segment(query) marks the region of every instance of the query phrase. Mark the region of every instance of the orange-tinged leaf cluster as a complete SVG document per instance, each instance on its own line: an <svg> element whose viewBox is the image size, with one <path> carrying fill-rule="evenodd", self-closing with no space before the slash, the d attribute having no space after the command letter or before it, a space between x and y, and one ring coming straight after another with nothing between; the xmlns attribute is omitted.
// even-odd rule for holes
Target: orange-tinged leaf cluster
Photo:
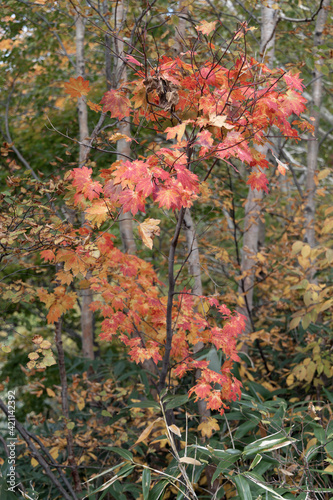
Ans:
<svg viewBox="0 0 333 500"><path fill-rule="evenodd" d="M89 85L89 81L84 80L83 77L80 76L76 78L71 77L69 81L70 82L65 82L64 86L65 92L71 96L72 97L80 97L85 96L89 93L90 89Z"/></svg>
<svg viewBox="0 0 333 500"><path fill-rule="evenodd" d="M200 32L205 35L209 35L213 30L214 32L217 22L218 21L208 22L204 20L200 22L200 23L196 28L197 31Z"/></svg>
<svg viewBox="0 0 333 500"><path fill-rule="evenodd" d="M74 307L77 300L77 296L75 292L66 292L66 288L63 286L59 286L54 289L54 293L49 293L44 289L42 288L38 290L38 296L41 302L44 302L49 310L47 315L47 319L49 324L58 321L63 314Z"/></svg>
<svg viewBox="0 0 333 500"><path fill-rule="evenodd" d="M65 244L57 248L53 248L53 255L46 254L45 258L51 257L56 262L64 262L64 269L57 272L57 280L63 274L72 276L79 275L86 275L85 281L97 298L91 305L92 311L99 311L103 318L101 325L101 340L109 341L116 336L127 348L132 361L139 363L150 360L157 366L164 357L167 307L166 291L150 264L132 255L125 254L114 246L112 234L101 233L94 244L86 238L91 234L84 228L73 232L71 236L76 242L75 248ZM185 288L175 301L172 311L172 321L175 328L171 348L171 358L175 364L174 375L180 377L190 371L201 370L201 378L190 392L195 394L197 398L204 399L211 408L223 412L228 401L235 399L240 395L240 384L234 378L230 370L232 362L237 359L236 340L244 327L244 319L240 314L232 314L227 307L219 304L216 298L200 298L217 308L224 323L223 327L210 326L207 307L202 314L197 310L197 302ZM38 296L49 310L47 317L49 324L58 321L62 314L75 307L77 298L76 293L69 291L63 285L54 287L53 293L49 293L44 289L38 290ZM208 361L195 359L194 347L199 341L223 351L226 359L220 374L208 369ZM147 242L159 229L159 220L149 219L140 225ZM81 235L81 244L78 244L78 235ZM87 275L89 269L92 275Z"/></svg>

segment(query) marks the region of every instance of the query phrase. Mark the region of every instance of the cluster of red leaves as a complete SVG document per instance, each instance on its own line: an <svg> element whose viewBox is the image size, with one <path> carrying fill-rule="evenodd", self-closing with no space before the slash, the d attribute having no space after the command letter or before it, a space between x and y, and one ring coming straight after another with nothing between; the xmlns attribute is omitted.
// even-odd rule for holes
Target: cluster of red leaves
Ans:
<svg viewBox="0 0 333 500"><path fill-rule="evenodd" d="M157 365L163 358L166 333L166 320L167 298L163 293L163 285L158 279L152 265L135 256L125 254L115 247L112 234L103 233L98 236L95 244L90 243L86 249L81 246L76 248L60 247L44 251L42 255L44 260L59 263L63 261L66 271L60 269L56 275L57 286L52 294L42 289L38 292L39 299L49 307L48 323L56 322L61 315L75 306L77 298L75 292L66 292L65 284L69 283L78 275L86 276L89 269L92 274L88 279L96 299L91 305L92 311L97 311L103 316L100 339L109 341L117 337L127 348L132 361L140 363L150 359ZM200 369L202 374L196 385L191 389L190 394L195 393L197 399L205 399L209 407L223 412L227 402L240 396L240 382L236 380L230 371L233 361L238 360L236 340L244 328L244 318L237 313L233 314L224 306L220 306L216 298L199 298L211 307L217 307L224 327L212 326L208 318L197 312L197 303L187 290L183 290L174 305L172 316L174 328L171 355L174 376L181 378L188 372ZM193 348L199 342L204 342L206 346L214 346L224 353L226 360L220 374L208 369L209 361L196 361ZM78 237L77 231L73 231L72 237Z"/></svg>
<svg viewBox="0 0 333 500"><path fill-rule="evenodd" d="M157 70L151 70L149 79L140 68L136 75L137 79L131 82L133 110L130 101L123 91L110 90L102 97L103 111L111 110L111 116L121 119L132 114L135 124L144 117L160 135L162 122L171 119L173 126L165 127L166 140L176 139L178 143L168 147L164 147L139 160L116 161L110 168L100 172L104 183L91 180L91 168L74 169L72 176L75 192L75 202L88 209L87 216L92 223L101 224L115 208L121 207L124 212L131 211L134 216L139 211L144 212L146 200L149 196L159 207L173 210L191 206L200 191L200 179L193 171L202 160L222 160L228 163L230 159L237 159L255 169L249 176L247 183L253 189L268 191L268 180L263 170L269 166L265 156L255 147L267 143L267 135L273 127L284 135L298 140L298 131L287 119L293 114L299 115L305 108L305 99L300 93L303 87L298 75L270 69L253 59L239 58L231 69L215 64L207 63L197 68L179 58L174 59L163 57ZM173 98L176 103L171 111L161 88L165 88L166 96L173 94ZM309 123L298 120L301 124L309 128ZM92 202L90 207L85 206L85 200ZM77 86L82 88L82 81Z"/></svg>
<svg viewBox="0 0 333 500"><path fill-rule="evenodd" d="M120 120L131 116L136 125L144 118L158 134L166 134L166 147L161 147L136 160L118 161L100 172L100 180L91 180L92 169L85 167L75 169L69 174L74 203L85 210L86 220L98 226L120 209L136 215L138 211L144 212L148 197L161 208L177 210L191 206L200 193L200 177L193 171L204 162L237 159L254 169L247 182L252 188L267 191L268 180L262 169L268 168L267 160L257 147L266 143L270 130L274 128L286 136L298 139L298 133L288 120L292 114L299 115L305 108L301 81L298 76L278 70L273 71L251 58L240 57L229 69L216 62L195 66L193 54L189 54L190 62L180 59L162 58L158 67L149 74L144 73L142 65L131 56L128 61L138 67L135 80L127 85L133 90L128 98L123 89L108 91L102 98L103 111ZM88 250L79 244L76 250L63 248L53 252L55 262L65 262L65 268L74 275L91 270L90 285L98 299L90 306L103 316L101 338L108 341L116 337L128 348L131 359L138 363L151 359L156 365L163 359L166 335L167 297L160 292L162 286L150 264L134 256L125 255L115 247L109 234L101 234L96 241L97 249L90 243ZM208 408L223 412L227 402L240 396L240 383L231 373L232 363L237 360L236 338L244 329L244 318L238 313L234 314L214 298L199 298L218 310L223 327L211 324L206 316L199 313L192 295L184 289L174 301L172 311L173 333L171 351L171 360L174 376L181 377L190 371L201 369L201 376L189 393L207 401ZM210 370L208 361L196 359L192 348L200 341L224 352L225 360L220 373ZM140 234L151 249L153 236L159 232L158 220L150 219L140 229ZM71 82L65 88L70 95L83 97L87 92L87 82ZM208 35L216 24L201 23L197 28L203 35ZM57 301L56 293L47 298L42 290L40 297L54 308ZM69 277L59 272L57 277L63 284ZM52 254L44 254L45 259L53 258ZM59 294L59 311L63 305ZM299 121L305 127L310 127L305 122Z"/></svg>

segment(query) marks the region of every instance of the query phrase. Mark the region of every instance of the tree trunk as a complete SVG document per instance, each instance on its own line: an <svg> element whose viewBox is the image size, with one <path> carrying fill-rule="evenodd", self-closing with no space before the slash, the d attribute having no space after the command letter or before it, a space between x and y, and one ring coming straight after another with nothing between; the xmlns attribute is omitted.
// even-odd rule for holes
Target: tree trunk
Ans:
<svg viewBox="0 0 333 500"><path fill-rule="evenodd" d="M191 211L188 207L187 209L185 209L183 225L185 230L186 242L188 256L189 272L193 279L192 293L196 296L200 296L203 295L199 249L195 225L192 218ZM186 22L187 11L186 2L180 0L179 5L179 22L176 31L175 42L173 47L177 57L181 52L186 50L184 46ZM203 399L198 402L198 409L201 420L210 415L210 411L207 407L206 403ZM198 353L204 346L203 342L198 342L193 349L194 353ZM197 370L195 376L197 380L201 377L201 370Z"/></svg>
<svg viewBox="0 0 333 500"><path fill-rule="evenodd" d="M93 318L93 313L89 307L93 300L93 295L91 290L88 288L81 291L81 319L82 341L82 346L83 356L90 359L94 359L93 342L94 337ZM89 152L89 147L85 146L89 143L88 117L87 106L83 98L78 98L78 109L79 131L80 142L79 155L79 166L83 167L87 159ZM83 19L79 14L75 22L76 26L76 69L77 77L82 76L84 79L85 72L84 49L84 43L85 25Z"/></svg>
<svg viewBox="0 0 333 500"><path fill-rule="evenodd" d="M318 151L318 143L317 139L320 115L320 109L322 97L322 75L320 68L322 61L319 56L315 61L315 68L313 72L312 99L312 106L311 115L314 119L314 129L315 140L313 136L309 137L308 145L307 166L306 188L305 201L305 240L312 248L316 245L315 236L315 197L316 193L315 174L317 169ZM324 0L322 7L318 14L316 22L314 38L314 53L316 58L318 45L322 44L323 32L327 18L330 0ZM315 268L311 268L311 278L313 278L315 273Z"/></svg>
<svg viewBox="0 0 333 500"><path fill-rule="evenodd" d="M113 48L115 55L113 76L110 72L111 68L110 59L110 55L108 56L109 62L106 66L107 72L107 80L115 89L127 82L127 70L126 66L123 62L124 54L124 43L119 34L123 26L125 19L125 9L124 0L120 0L115 7L115 35L113 44ZM121 237L125 253L136 254L136 247L133 230L133 220L131 212L124 213L120 212L119 219ZM117 156L121 159L129 158L131 154L130 142L128 142L124 139L117 141ZM129 118L119 122L118 128L120 133L130 137L131 134Z"/></svg>
<svg viewBox="0 0 333 500"><path fill-rule="evenodd" d="M239 292L244 298L244 305L238 309L247 318L246 325L246 334L253 330L252 318L254 282L255 269L256 261L255 257L259 249L264 243L264 223L261 219L263 191L253 190L249 188L245 210L242 260L241 265L241 272L245 277L242 279ZM260 55L268 67L273 67L275 43L275 31L277 20L277 11L271 7L275 2L275 0L268 0L262 3L261 10L262 19L261 24L261 34ZM258 151L266 155L268 148L268 144L261 147L257 147Z"/></svg>

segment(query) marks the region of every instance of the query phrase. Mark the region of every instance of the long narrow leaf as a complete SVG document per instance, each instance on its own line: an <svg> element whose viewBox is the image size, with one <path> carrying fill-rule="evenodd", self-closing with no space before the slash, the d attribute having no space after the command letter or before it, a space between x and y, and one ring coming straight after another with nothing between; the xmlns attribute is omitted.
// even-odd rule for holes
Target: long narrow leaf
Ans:
<svg viewBox="0 0 333 500"><path fill-rule="evenodd" d="M236 485L238 494L241 499L242 500L252 500L252 496L248 482L245 478L245 477L239 475L232 478L233 481Z"/></svg>

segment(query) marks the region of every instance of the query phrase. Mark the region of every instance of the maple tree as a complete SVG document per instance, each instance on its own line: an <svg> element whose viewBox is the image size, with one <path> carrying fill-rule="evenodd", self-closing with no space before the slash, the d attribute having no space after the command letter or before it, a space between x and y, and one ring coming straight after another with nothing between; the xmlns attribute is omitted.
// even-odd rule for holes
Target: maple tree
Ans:
<svg viewBox="0 0 333 500"><path fill-rule="evenodd" d="M56 263L64 262L64 269L74 275L92 273L88 280L93 291L105 301L96 300L90 307L95 311L100 311L103 317L101 339L110 340L116 335L128 348L132 360L138 362L152 359L157 369L160 361L158 389L163 390L170 369L173 364L173 375L181 377L190 370L201 369L201 376L189 393L206 400L208 408L223 412L228 401L240 396L240 382L231 374L232 361L237 361L236 338L244 330L244 319L240 313L233 313L214 298L192 297L190 288L176 289L177 277L174 270L176 249L184 218L184 210L192 205L202 192L202 183L207 180L219 160L230 163L230 159L236 158L249 165L267 169L269 165L266 159L254 146L265 142L270 129L275 126L281 133L298 140L298 132L287 119L293 114L300 115L305 108L305 100L300 93L302 86L299 75L277 70L269 70L265 65L243 55L226 67L221 65L223 58L217 50L209 62L194 59L191 50L182 59L163 57L155 69L144 68L141 62L128 59L137 67L134 79L126 84L131 91L130 100L123 91L108 90L101 100L104 113L110 111L113 118L124 119L132 114L134 125L145 119L158 134L166 134L166 140L177 139L171 147L160 147L141 159L135 160L119 160L100 172L100 180L92 180L93 170L85 165L72 170L66 177L74 206L84 209L86 220L97 229L108 220L116 221L120 210L137 215L139 211L144 212L149 198L162 209L178 210L177 221L169 252L168 290L161 294L157 286L158 278L147 263L135 257L125 255L115 248L110 237L104 233L95 235L95 245L90 239L91 228L85 227L81 232L90 245L81 244L70 249L57 248L41 256ZM192 349L199 342L213 345L224 353L226 360L219 375L208 368L209 361L197 361ZM53 304L48 317L48 321L57 321L64 310L71 307L71 296L62 286L55 289L55 294L47 295L43 289L38 295L45 304ZM225 326L210 326L208 316L194 311L198 301L217 307ZM149 219L140 224L139 233L148 247L152 247L153 236L158 233L157 221ZM65 85L65 91L73 97L84 97L90 84L79 77ZM268 191L266 174L261 171L250 173L247 183L253 188ZM208 24L203 21L197 31L207 35L214 29L215 23ZM248 28L244 23L234 35L235 41L245 36ZM213 161L206 171L200 172L198 166L203 162ZM58 275L60 284L70 284L68 273L65 277ZM311 124L303 120L297 122L311 130ZM198 41L205 47L206 42L199 37ZM97 247L100 257L93 257Z"/></svg>

